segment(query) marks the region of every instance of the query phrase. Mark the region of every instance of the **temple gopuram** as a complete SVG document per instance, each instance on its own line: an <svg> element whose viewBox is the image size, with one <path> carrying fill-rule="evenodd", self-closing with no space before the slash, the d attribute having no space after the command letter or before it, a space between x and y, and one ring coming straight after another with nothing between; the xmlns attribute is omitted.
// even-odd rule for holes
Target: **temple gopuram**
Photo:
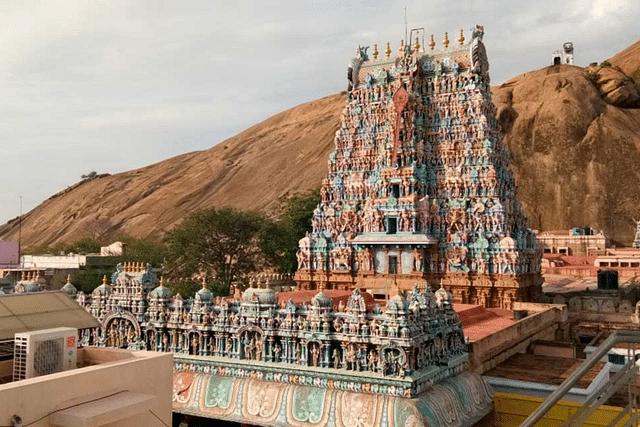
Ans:
<svg viewBox="0 0 640 427"><path fill-rule="evenodd" d="M77 291L69 281L63 289L101 322L100 328L84 331L80 338L82 344L174 353L173 412L238 422L246 425L299 426L365 426L369 427L404 426L471 426L492 409L492 392L480 375L467 372L468 358L461 322L453 309L451 293L442 288L435 292L417 285L405 296L400 290L382 306L369 306L359 289L353 290L346 304L336 305L328 293L321 290L307 303L296 304L291 300L278 303L278 295L273 289L249 287L239 299L214 297L204 284L192 300L175 295L142 264L124 264L89 295Z"/></svg>
<svg viewBox="0 0 640 427"><path fill-rule="evenodd" d="M436 50L432 35L427 52L420 46L418 37L413 45L401 43L398 53L394 55L388 43L384 54L375 45L370 57L367 48L359 48L348 69L348 97L340 127L335 136L335 151L329 155L328 174L321 187L322 201L313 214L313 231L300 241L298 255L299 268L295 278L300 288L366 289L378 297L390 297L396 285L408 291L416 280L426 280L452 291L454 301L510 309L515 301L533 301L538 296L542 282L540 271L541 254L518 201L513 173L509 170L510 156L496 119L490 91L489 66L483 41L483 28L479 26L473 31L471 43L466 43L462 31L455 46L445 36L442 49Z"/></svg>

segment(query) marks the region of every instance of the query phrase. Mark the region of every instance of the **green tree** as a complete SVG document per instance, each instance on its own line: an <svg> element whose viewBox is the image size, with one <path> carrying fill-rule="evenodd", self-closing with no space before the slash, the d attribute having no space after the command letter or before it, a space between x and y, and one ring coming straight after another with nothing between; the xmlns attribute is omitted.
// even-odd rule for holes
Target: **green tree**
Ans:
<svg viewBox="0 0 640 427"><path fill-rule="evenodd" d="M173 297L179 294L185 300L195 297L195 294L202 288L202 284L200 281L193 279L187 279L185 280L176 280L165 283L165 286L171 289ZM219 296L225 297L229 295L229 290L226 285L217 281L206 284L214 297Z"/></svg>
<svg viewBox="0 0 640 427"><path fill-rule="evenodd" d="M92 238L84 238L67 245L64 249L65 253L85 253L83 254L92 253L100 253L101 246L99 242Z"/></svg>
<svg viewBox="0 0 640 427"><path fill-rule="evenodd" d="M91 293L93 290L101 284L104 276L108 279L115 268L102 267L100 268L87 268L83 267L73 274L71 280L73 284L77 289L78 291L82 291L87 294Z"/></svg>
<svg viewBox="0 0 640 427"><path fill-rule="evenodd" d="M174 297L178 294L184 299L194 298L197 291L203 286L196 280L186 279L188 280L178 280L166 282L165 285L167 287L171 290Z"/></svg>
<svg viewBox="0 0 640 427"><path fill-rule="evenodd" d="M246 275L259 269L261 262L260 254L257 243L259 234L266 220L258 213L239 211L231 208L199 210L191 214L165 236L165 241L168 245L165 267L165 274L171 277L190 277L197 273L214 278L228 294L231 282L244 279Z"/></svg>
<svg viewBox="0 0 640 427"><path fill-rule="evenodd" d="M58 243L52 246L45 245L28 247L23 250L23 254L29 254L33 255L42 254L50 254L59 255L62 251L66 254L71 253L100 253L100 243L94 239L90 238L84 238L71 243Z"/></svg>
<svg viewBox="0 0 640 427"><path fill-rule="evenodd" d="M260 248L266 260L282 273L294 273L297 268L297 260L296 255L299 240L312 230L312 220L313 212L321 200L319 188L301 193L297 193L289 197L285 202L281 213L276 221L266 224L260 236Z"/></svg>

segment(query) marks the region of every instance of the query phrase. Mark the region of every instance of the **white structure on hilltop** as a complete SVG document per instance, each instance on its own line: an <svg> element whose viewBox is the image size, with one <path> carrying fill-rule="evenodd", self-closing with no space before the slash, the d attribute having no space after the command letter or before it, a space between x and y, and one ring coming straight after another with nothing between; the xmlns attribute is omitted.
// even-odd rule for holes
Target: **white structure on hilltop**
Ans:
<svg viewBox="0 0 640 427"><path fill-rule="evenodd" d="M574 59L574 48L572 42L564 42L562 50L558 50L554 51L552 56L553 58L553 65L557 65L564 64L573 65Z"/></svg>

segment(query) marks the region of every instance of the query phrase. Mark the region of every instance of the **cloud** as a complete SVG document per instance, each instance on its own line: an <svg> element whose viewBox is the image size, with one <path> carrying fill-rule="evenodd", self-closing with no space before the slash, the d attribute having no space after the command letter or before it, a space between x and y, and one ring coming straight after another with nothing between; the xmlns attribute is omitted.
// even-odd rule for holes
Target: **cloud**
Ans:
<svg viewBox="0 0 640 427"><path fill-rule="evenodd" d="M4 154L0 170L4 192L0 199L0 222L18 215L18 198L22 194L25 212L91 170L113 173L142 166L185 152L207 148L280 111L345 89L345 66L359 44L384 48L388 41L395 52L404 33L404 6L407 10L407 29L422 27L440 43L446 30L453 40L461 27L466 32L477 23L484 24L493 82L499 83L515 75L550 64L552 52L569 40L574 42L578 64L604 60L637 40L635 19L640 7L635 1L586 0L533 2L521 0L405 1L283 1L275 2L203 0L178 1L174 0L40 0L29 2L5 0L0 3L0 137Z"/></svg>

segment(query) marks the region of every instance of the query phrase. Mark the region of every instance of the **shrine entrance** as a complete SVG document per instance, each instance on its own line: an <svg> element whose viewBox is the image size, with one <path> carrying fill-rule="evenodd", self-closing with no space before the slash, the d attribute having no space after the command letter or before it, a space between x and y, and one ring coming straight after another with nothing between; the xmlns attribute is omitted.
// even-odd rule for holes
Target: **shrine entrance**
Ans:
<svg viewBox="0 0 640 427"><path fill-rule="evenodd" d="M139 336L136 326L131 320L132 319L116 317L110 319L106 322L105 333L105 340L108 347L127 348L129 344L137 340Z"/></svg>
<svg viewBox="0 0 640 427"><path fill-rule="evenodd" d="M263 360L263 350L264 344L263 335L260 331L251 329L253 330L245 330L239 334L240 340L240 359L259 360Z"/></svg>

